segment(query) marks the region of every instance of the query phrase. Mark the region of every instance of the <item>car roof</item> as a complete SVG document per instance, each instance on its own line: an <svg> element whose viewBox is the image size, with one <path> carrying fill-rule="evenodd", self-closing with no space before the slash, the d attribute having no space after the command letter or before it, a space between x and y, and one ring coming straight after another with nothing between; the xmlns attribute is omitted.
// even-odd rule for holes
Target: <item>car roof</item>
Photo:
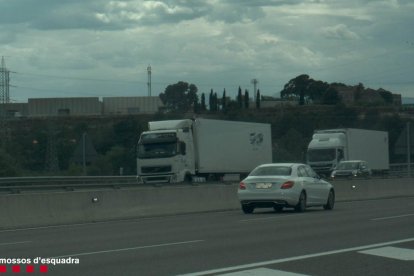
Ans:
<svg viewBox="0 0 414 276"><path fill-rule="evenodd" d="M367 161L359 160L349 160L345 161L341 161L340 163L354 163L361 162L365 162Z"/></svg>
<svg viewBox="0 0 414 276"><path fill-rule="evenodd" d="M259 167L264 167L277 166L292 167L301 165L305 165L306 164L298 163L269 163L265 164L259 165Z"/></svg>

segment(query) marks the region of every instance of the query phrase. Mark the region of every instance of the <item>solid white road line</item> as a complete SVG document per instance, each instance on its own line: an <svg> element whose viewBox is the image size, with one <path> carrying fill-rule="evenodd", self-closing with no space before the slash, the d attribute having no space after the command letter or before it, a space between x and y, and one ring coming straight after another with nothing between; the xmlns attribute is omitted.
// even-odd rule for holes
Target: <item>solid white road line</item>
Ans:
<svg viewBox="0 0 414 276"><path fill-rule="evenodd" d="M383 217L371 219L373 221L385 220L394 219L402 218L407 217L414 216L414 213L409 214L397 215L395 216Z"/></svg>
<svg viewBox="0 0 414 276"><path fill-rule="evenodd" d="M247 219L239 220L239 222L252 222L256 221L271 220L279 220L289 218L295 218L299 216L303 216L306 214L285 214L287 215L271 216L261 217L257 218Z"/></svg>
<svg viewBox="0 0 414 276"><path fill-rule="evenodd" d="M108 253L114 253L118 252L136 250L153 248L162 247L172 246L188 244L195 243L204 242L204 240L192 240L190 241L176 242L160 244L153 245L141 246L125 248L114 249L98 251L69 254L60 256L52 257L50 258L63 258L72 257L83 256L99 254Z"/></svg>
<svg viewBox="0 0 414 276"><path fill-rule="evenodd" d="M306 276L308 275L302 274L300 274L289 272L279 270L275 270L264 268L260 268L256 269L240 271L226 274L221 274L218 276Z"/></svg>
<svg viewBox="0 0 414 276"><path fill-rule="evenodd" d="M0 246L9 245L13 245L26 243L30 243L33 241L17 241L19 242L14 242L0 243Z"/></svg>
<svg viewBox="0 0 414 276"><path fill-rule="evenodd" d="M408 238L410 239L405 239L393 241L374 244L343 249L335 250L324 252L305 255L267 261L248 264L230 267L205 271L185 274L181 276L197 276L223 273L238 270L248 269L256 267L260 267L277 264L293 261L297 261L310 258L326 256L335 254L346 253L348 252L366 250L371 248L382 247L401 243L408 242L413 242L414 238Z"/></svg>

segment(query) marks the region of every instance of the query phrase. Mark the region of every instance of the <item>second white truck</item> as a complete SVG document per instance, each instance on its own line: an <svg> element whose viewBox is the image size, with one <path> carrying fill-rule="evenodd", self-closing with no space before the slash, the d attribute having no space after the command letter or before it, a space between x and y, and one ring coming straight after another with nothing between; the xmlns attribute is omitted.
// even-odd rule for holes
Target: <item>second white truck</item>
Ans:
<svg viewBox="0 0 414 276"><path fill-rule="evenodd" d="M145 183L190 181L195 177L207 178L212 177L218 179L227 174L242 175L247 174L258 165L272 162L272 153L271 130L270 124L205 119L172 120L149 122L149 130L142 133L139 140L137 154L137 172L139 181Z"/></svg>
<svg viewBox="0 0 414 276"><path fill-rule="evenodd" d="M362 160L366 161L374 173L383 173L389 171L389 151L388 132L362 129L346 128L341 129L335 129L319 130L315 131L307 149L307 162L314 170L320 174L328 176L341 160Z"/></svg>

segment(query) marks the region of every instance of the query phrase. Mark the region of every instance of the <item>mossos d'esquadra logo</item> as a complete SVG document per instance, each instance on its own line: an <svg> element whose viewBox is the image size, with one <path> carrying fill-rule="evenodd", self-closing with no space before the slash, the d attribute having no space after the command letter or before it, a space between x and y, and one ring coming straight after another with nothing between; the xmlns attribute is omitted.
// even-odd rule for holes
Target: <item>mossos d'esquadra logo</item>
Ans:
<svg viewBox="0 0 414 276"><path fill-rule="evenodd" d="M256 146L260 146L263 142L263 135L264 134L260 133L252 132L254 133L250 133L250 139L249 137L250 143L251 145Z"/></svg>

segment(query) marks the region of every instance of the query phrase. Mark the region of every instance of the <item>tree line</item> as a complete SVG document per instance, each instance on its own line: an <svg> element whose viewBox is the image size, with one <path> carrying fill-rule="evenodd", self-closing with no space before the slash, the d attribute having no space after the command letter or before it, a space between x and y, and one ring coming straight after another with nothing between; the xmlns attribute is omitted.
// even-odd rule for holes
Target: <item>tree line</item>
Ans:
<svg viewBox="0 0 414 276"><path fill-rule="evenodd" d="M243 92L241 87L238 88L238 93L236 99L231 99L227 94L226 89L224 89L221 95L211 89L207 96L204 92L199 96L197 87L193 84L191 84L181 81L174 84L168 85L164 92L159 94L164 106L163 111L172 113L177 112L192 112L196 113L208 111L214 112L241 109L246 109L250 108L250 103L251 101L248 89ZM260 90L256 91L255 100L256 108L260 108L261 98Z"/></svg>
<svg viewBox="0 0 414 276"><path fill-rule="evenodd" d="M369 88L365 88L361 83L355 86L349 86L342 83L329 83L310 78L309 75L303 74L288 81L280 92L280 99L282 100L295 102L299 105L309 105L313 104L326 105L335 105L345 103L340 94L348 94L348 98L352 98L352 104L357 105L393 105L393 94L389 91L382 89L374 90ZM165 112L187 112L192 111L196 113L207 111L215 112L220 110L224 111L237 109L250 108L251 95L247 89L243 92L239 85L236 98L232 99L227 96L226 89L224 89L221 96L212 89L208 95L208 105L205 92L199 96L196 85L181 81L174 84L168 85L164 92L159 95L165 106ZM260 93L260 90L254 91L255 107L260 109L263 98Z"/></svg>

